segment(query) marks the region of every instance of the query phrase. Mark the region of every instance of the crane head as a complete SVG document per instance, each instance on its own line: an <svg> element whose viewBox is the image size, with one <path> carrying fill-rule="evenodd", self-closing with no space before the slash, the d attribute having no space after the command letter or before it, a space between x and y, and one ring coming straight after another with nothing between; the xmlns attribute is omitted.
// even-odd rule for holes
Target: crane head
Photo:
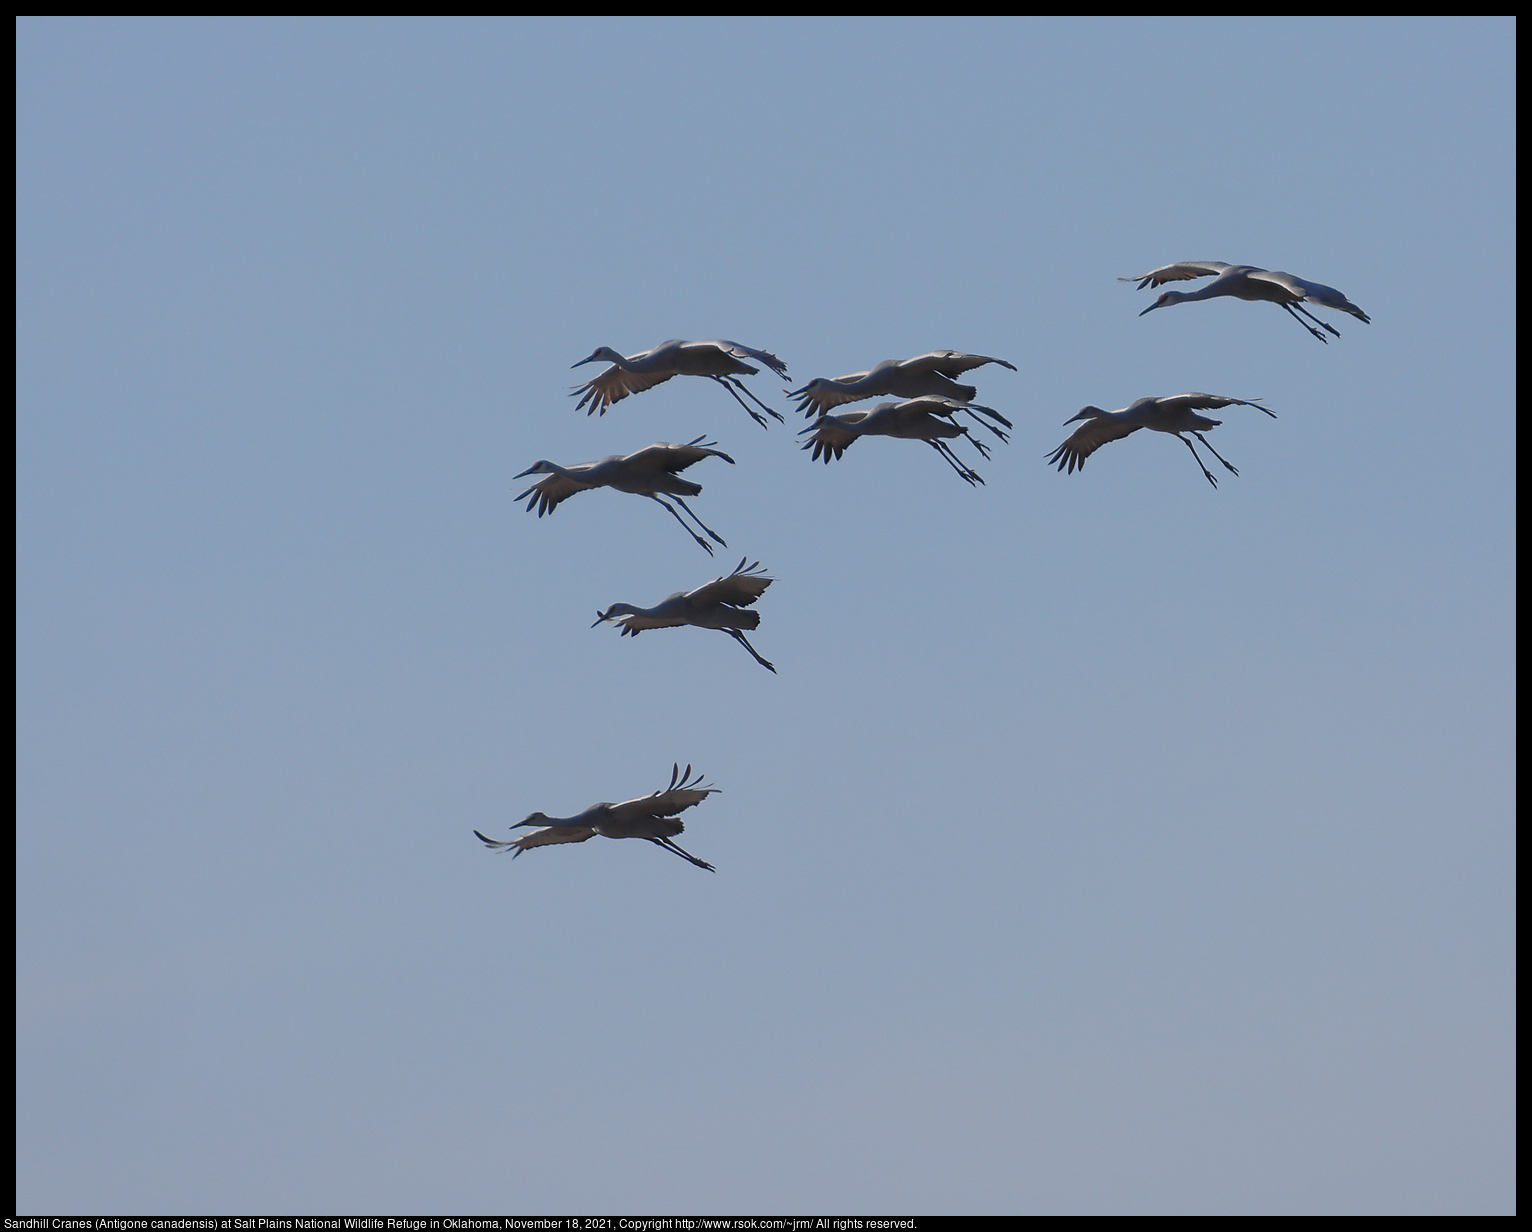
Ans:
<svg viewBox="0 0 1532 1232"><path fill-rule="evenodd" d="M615 362L622 357L610 348L603 346L596 349L591 355L571 366L572 368L593 362L604 360L608 362Z"/></svg>
<svg viewBox="0 0 1532 1232"><path fill-rule="evenodd" d="M555 465L547 460L539 460L526 470L513 477L515 479L538 473L548 474L555 473Z"/></svg>
<svg viewBox="0 0 1532 1232"><path fill-rule="evenodd" d="M615 622L624 616L640 614L641 609L626 603L617 603L612 605L604 612L598 612L598 618L591 627L593 628L604 622ZM624 628L625 633L635 631Z"/></svg>
<svg viewBox="0 0 1532 1232"><path fill-rule="evenodd" d="M1168 291L1161 294L1155 302L1138 314L1140 317L1157 308L1180 302L1185 296L1183 292Z"/></svg>

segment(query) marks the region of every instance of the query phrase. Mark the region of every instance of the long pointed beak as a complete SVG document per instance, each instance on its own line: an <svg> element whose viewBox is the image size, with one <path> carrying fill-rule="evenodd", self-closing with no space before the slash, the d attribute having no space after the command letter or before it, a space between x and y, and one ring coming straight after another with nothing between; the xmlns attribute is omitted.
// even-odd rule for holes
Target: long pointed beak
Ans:
<svg viewBox="0 0 1532 1232"><path fill-rule="evenodd" d="M1137 315L1141 316L1144 315L1158 307L1163 306L1157 302L1152 304Z"/></svg>
<svg viewBox="0 0 1532 1232"><path fill-rule="evenodd" d="M518 479L536 473L536 465L512 477L514 479Z"/></svg>
<svg viewBox="0 0 1532 1232"><path fill-rule="evenodd" d="M593 354L572 365L571 368L576 368L585 364L591 363L597 359L597 355L593 353Z"/></svg>
<svg viewBox="0 0 1532 1232"><path fill-rule="evenodd" d="M606 621L607 617L603 614L598 612L598 617L591 627L593 628Z"/></svg>

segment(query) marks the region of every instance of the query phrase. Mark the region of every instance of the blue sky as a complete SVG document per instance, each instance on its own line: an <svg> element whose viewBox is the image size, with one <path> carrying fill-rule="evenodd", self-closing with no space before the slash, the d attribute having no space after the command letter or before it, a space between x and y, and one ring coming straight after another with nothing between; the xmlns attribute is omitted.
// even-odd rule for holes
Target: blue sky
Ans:
<svg viewBox="0 0 1532 1232"><path fill-rule="evenodd" d="M532 1213L1507 1214L1512 1210L1510 1079L1514 24L1504 19L643 20L26 18L19 26L19 1211ZM596 345L633 353L669 338L730 338L781 355L797 383L944 346L1008 358L972 381L1017 427L970 488L918 442L866 439L828 467L798 450L801 417L763 432L712 383L681 378L587 418L567 395ZM516 506L514 475L544 457L568 464L706 434L738 461L698 465L696 512L730 543L713 560L638 497L594 491L540 520ZM603 840L500 858L471 835L661 788L678 760L723 790L686 815L685 847L719 868L712 876L646 844ZM1173 439L1140 432L1065 477L1044 463L1076 410L1193 390L1266 400L1278 419L1230 406L1211 442L1241 470L1212 489ZM1217 299L1137 317L1152 296L1115 279L1184 258L1260 264L1340 287L1373 321L1319 311L1343 336L1321 346L1274 306ZM745 555L773 573L753 641L777 677L715 632L590 629L596 610L701 585ZM787 413L780 382L763 372L751 388Z"/></svg>

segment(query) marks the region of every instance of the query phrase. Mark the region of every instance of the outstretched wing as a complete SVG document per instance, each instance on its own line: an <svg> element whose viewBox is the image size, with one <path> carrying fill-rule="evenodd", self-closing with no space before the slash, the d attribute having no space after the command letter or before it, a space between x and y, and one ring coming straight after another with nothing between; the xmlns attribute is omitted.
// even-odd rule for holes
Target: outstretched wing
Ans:
<svg viewBox="0 0 1532 1232"><path fill-rule="evenodd" d="M741 562L730 575L716 579L685 594L686 601L699 606L722 604L739 607L751 606L775 579L765 576L759 561L746 567L747 558L742 558Z"/></svg>
<svg viewBox="0 0 1532 1232"><path fill-rule="evenodd" d="M587 414L598 413L604 415L608 407L629 395L644 391L668 380L675 374L671 372L630 372L614 365L601 374L572 391L572 396L578 395L580 399L575 409L587 409Z"/></svg>
<svg viewBox="0 0 1532 1232"><path fill-rule="evenodd" d="M870 413L899 418L908 418L923 414L928 414L946 417L955 414L968 404L939 395L927 395L879 403L873 407Z"/></svg>
<svg viewBox="0 0 1532 1232"><path fill-rule="evenodd" d="M1275 283L1307 302L1316 303L1331 309L1351 314L1366 323L1370 323L1370 318L1343 294L1335 288L1300 278L1284 271L1262 270L1250 276Z"/></svg>
<svg viewBox="0 0 1532 1232"><path fill-rule="evenodd" d="M1216 261L1183 261L1158 268L1146 274L1117 279L1121 281L1138 282L1138 288L1157 287L1169 281L1193 279L1220 274L1234 267L1228 263Z"/></svg>
<svg viewBox="0 0 1532 1232"><path fill-rule="evenodd" d="M798 409L807 414L825 415L833 407L875 396L872 389L863 390L851 387L867 378L871 374L869 370L832 379L828 378L817 378L798 390L790 391L788 396L799 400Z"/></svg>
<svg viewBox="0 0 1532 1232"><path fill-rule="evenodd" d="M923 397L907 399L895 406L900 416L922 411L927 413L950 418L960 413L966 413L1001 439L1008 440L1006 435L980 419L981 414L1009 429L1013 427L1011 421L989 407L940 395L927 395Z"/></svg>
<svg viewBox="0 0 1532 1232"><path fill-rule="evenodd" d="M584 484L563 475L553 474L534 484L516 497L517 501L530 497L527 508L529 512L535 509L539 517L552 512L556 506L573 495L600 485Z"/></svg>
<svg viewBox="0 0 1532 1232"><path fill-rule="evenodd" d="M629 370L615 364L591 380L573 390L580 398L576 410L588 408L587 413L605 413L607 407L625 397L651 388L671 378L675 373L668 354L685 345L681 339L671 339L645 351L624 358L634 369Z"/></svg>
<svg viewBox="0 0 1532 1232"><path fill-rule="evenodd" d="M699 774L693 779L690 764L681 772L678 762L674 767L670 786L665 790L612 806L603 825L608 825L612 822L629 823L644 819L668 818L705 800L708 795L715 793L718 789L701 786L703 776Z"/></svg>
<svg viewBox="0 0 1532 1232"><path fill-rule="evenodd" d="M489 847L496 850L514 849L513 859L524 851L540 846L556 844L582 842L594 837L598 831L591 828L580 826L554 826L539 830L517 839L502 842L493 840L475 830L475 834Z"/></svg>
<svg viewBox="0 0 1532 1232"><path fill-rule="evenodd" d="M628 456L625 460L645 468L651 468L675 474L708 457L718 457L734 465L734 459L725 453L712 447L717 442L706 442L702 435L690 442L681 444L659 442Z"/></svg>
<svg viewBox="0 0 1532 1232"><path fill-rule="evenodd" d="M858 434L848 430L849 426L859 424L872 412L866 411L852 411L834 415L825 414L815 423L798 434L815 433L801 448L812 450L811 459L828 461L842 457L845 451L857 438Z"/></svg>
<svg viewBox="0 0 1532 1232"><path fill-rule="evenodd" d="M603 832L612 837L634 837L645 838L662 846L692 863L709 871L715 871L713 867L682 849L672 841L671 837L684 831L684 824L674 815L704 800L718 789L701 786L702 774L693 778L690 763L683 772L677 763L674 767L669 788L645 797L612 806L602 824Z"/></svg>
<svg viewBox="0 0 1532 1232"><path fill-rule="evenodd" d="M1078 429L1047 458L1048 463L1057 463L1057 467L1061 472L1070 473L1083 467L1084 461L1102 445L1123 438L1138 430L1142 424L1125 424L1121 418L1108 417L1091 420Z"/></svg>
<svg viewBox="0 0 1532 1232"><path fill-rule="evenodd" d="M686 344L692 346L706 346L719 348L739 359L753 359L766 365L783 380L790 380L786 366L778 357L771 353L745 346L729 340L710 340L705 342Z"/></svg>
<svg viewBox="0 0 1532 1232"><path fill-rule="evenodd" d="M1254 407L1276 419L1276 414L1260 404L1260 400L1242 400L1237 398L1197 393L1187 393L1158 399L1158 405L1163 408L1194 410L1218 409L1230 405L1238 405Z"/></svg>
<svg viewBox="0 0 1532 1232"><path fill-rule="evenodd" d="M953 380L962 373L986 364L995 363L1016 372L1015 366L1009 362L998 358L947 350L935 350L904 361L898 366L906 372L936 372Z"/></svg>

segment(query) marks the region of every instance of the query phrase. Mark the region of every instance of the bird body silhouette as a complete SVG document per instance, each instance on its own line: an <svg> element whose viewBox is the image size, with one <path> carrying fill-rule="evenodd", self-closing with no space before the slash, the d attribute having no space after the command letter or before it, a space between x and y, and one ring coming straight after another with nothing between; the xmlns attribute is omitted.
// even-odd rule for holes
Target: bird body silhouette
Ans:
<svg viewBox="0 0 1532 1232"><path fill-rule="evenodd" d="M644 608L624 603L613 604L604 612L600 612L592 627L607 622L620 625L623 636L634 636L647 629L693 626L720 630L737 640L760 664L775 673L774 666L759 655L740 630L755 630L760 624L760 613L749 609L775 580L764 575L758 562L747 567L745 557L731 574L714 580L691 591L673 593L654 607Z"/></svg>
<svg viewBox="0 0 1532 1232"><path fill-rule="evenodd" d="M1048 463L1056 463L1059 471L1069 473L1082 468L1087 458L1105 443L1123 438L1144 427L1175 436L1189 448L1206 478L1216 488L1218 481L1203 463L1194 446L1182 433L1189 432L1198 438L1229 471L1237 475L1238 471L1209 444L1202 433L1223 423L1197 414L1199 410L1220 408L1229 405L1251 406L1275 418L1275 413L1260 405L1258 400L1247 400L1200 393L1190 393L1162 398L1144 397L1117 412L1108 412L1093 406L1087 406L1065 423L1088 420L1048 457Z"/></svg>
<svg viewBox="0 0 1532 1232"><path fill-rule="evenodd" d="M952 422L952 416L963 412L984 424L976 412L983 412L1009 427L1010 423L991 409L935 395L880 403L867 411L857 410L823 415L799 435L814 434L802 448L812 450L811 458L827 462L842 457L846 449L860 437L877 435L926 441L970 484L983 484L983 479L958 459L946 441L960 436L967 437L985 459L991 455L983 443L972 437L967 428ZM1004 433L988 424L983 425L1003 440L1009 439Z"/></svg>
<svg viewBox="0 0 1532 1232"><path fill-rule="evenodd" d="M1226 296L1252 301L1275 302L1322 342L1329 342L1315 325L1339 338L1339 331L1307 310L1304 304L1313 303L1350 314L1369 324L1371 318L1335 288L1305 280L1284 272L1214 261L1187 261L1165 266L1142 275L1118 279L1127 282L1137 282L1139 289L1161 285L1166 282L1214 276L1214 281L1194 292L1167 291L1138 315L1169 305Z"/></svg>
<svg viewBox="0 0 1532 1232"><path fill-rule="evenodd" d="M799 399L799 409L808 415L828 413L833 407L877 396L905 399L938 396L961 402L971 401L977 394L976 387L959 384L954 378L983 364L996 363L1015 372L1015 366L1003 359L948 350L935 350L903 361L885 360L866 371L837 378L817 378L787 396Z"/></svg>
<svg viewBox="0 0 1532 1232"><path fill-rule="evenodd" d="M620 803L601 802L570 818L555 818L536 811L511 829L527 826L543 827L524 837L506 841L492 840L475 829L474 834L490 848L498 851L513 850L513 859L526 850L545 845L582 842L598 835L613 839L642 838L665 848L708 871L716 871L713 866L686 852L671 840L685 829L677 814L699 803L718 790L701 786L702 774L692 780L690 764L683 773L676 762L670 784L665 790Z"/></svg>
<svg viewBox="0 0 1532 1232"><path fill-rule="evenodd" d="M700 528L719 544L726 546L725 541L699 521L682 497L700 494L702 486L679 477L679 472L707 457L718 457L733 465L734 459L698 437L686 444L656 443L629 455L611 455L598 461L565 467L544 459L514 477L519 478L536 473L550 476L519 494L515 500L529 498L527 511L535 509L539 517L552 512L560 503L577 493L603 486L653 499L668 511L711 556L713 548L687 525L675 508L657 494L662 492L688 513Z"/></svg>
<svg viewBox="0 0 1532 1232"><path fill-rule="evenodd" d="M576 409L588 408L587 413L605 414L609 406L625 397L647 390L678 375L702 376L719 382L763 428L767 421L740 398L738 389L781 423L782 416L757 398L737 377L760 371L742 360L749 358L765 364L784 380L790 379L784 364L775 355L724 339L693 342L673 339L633 356L624 356L609 347L600 347L571 367L604 360L613 366L573 391L581 397Z"/></svg>

